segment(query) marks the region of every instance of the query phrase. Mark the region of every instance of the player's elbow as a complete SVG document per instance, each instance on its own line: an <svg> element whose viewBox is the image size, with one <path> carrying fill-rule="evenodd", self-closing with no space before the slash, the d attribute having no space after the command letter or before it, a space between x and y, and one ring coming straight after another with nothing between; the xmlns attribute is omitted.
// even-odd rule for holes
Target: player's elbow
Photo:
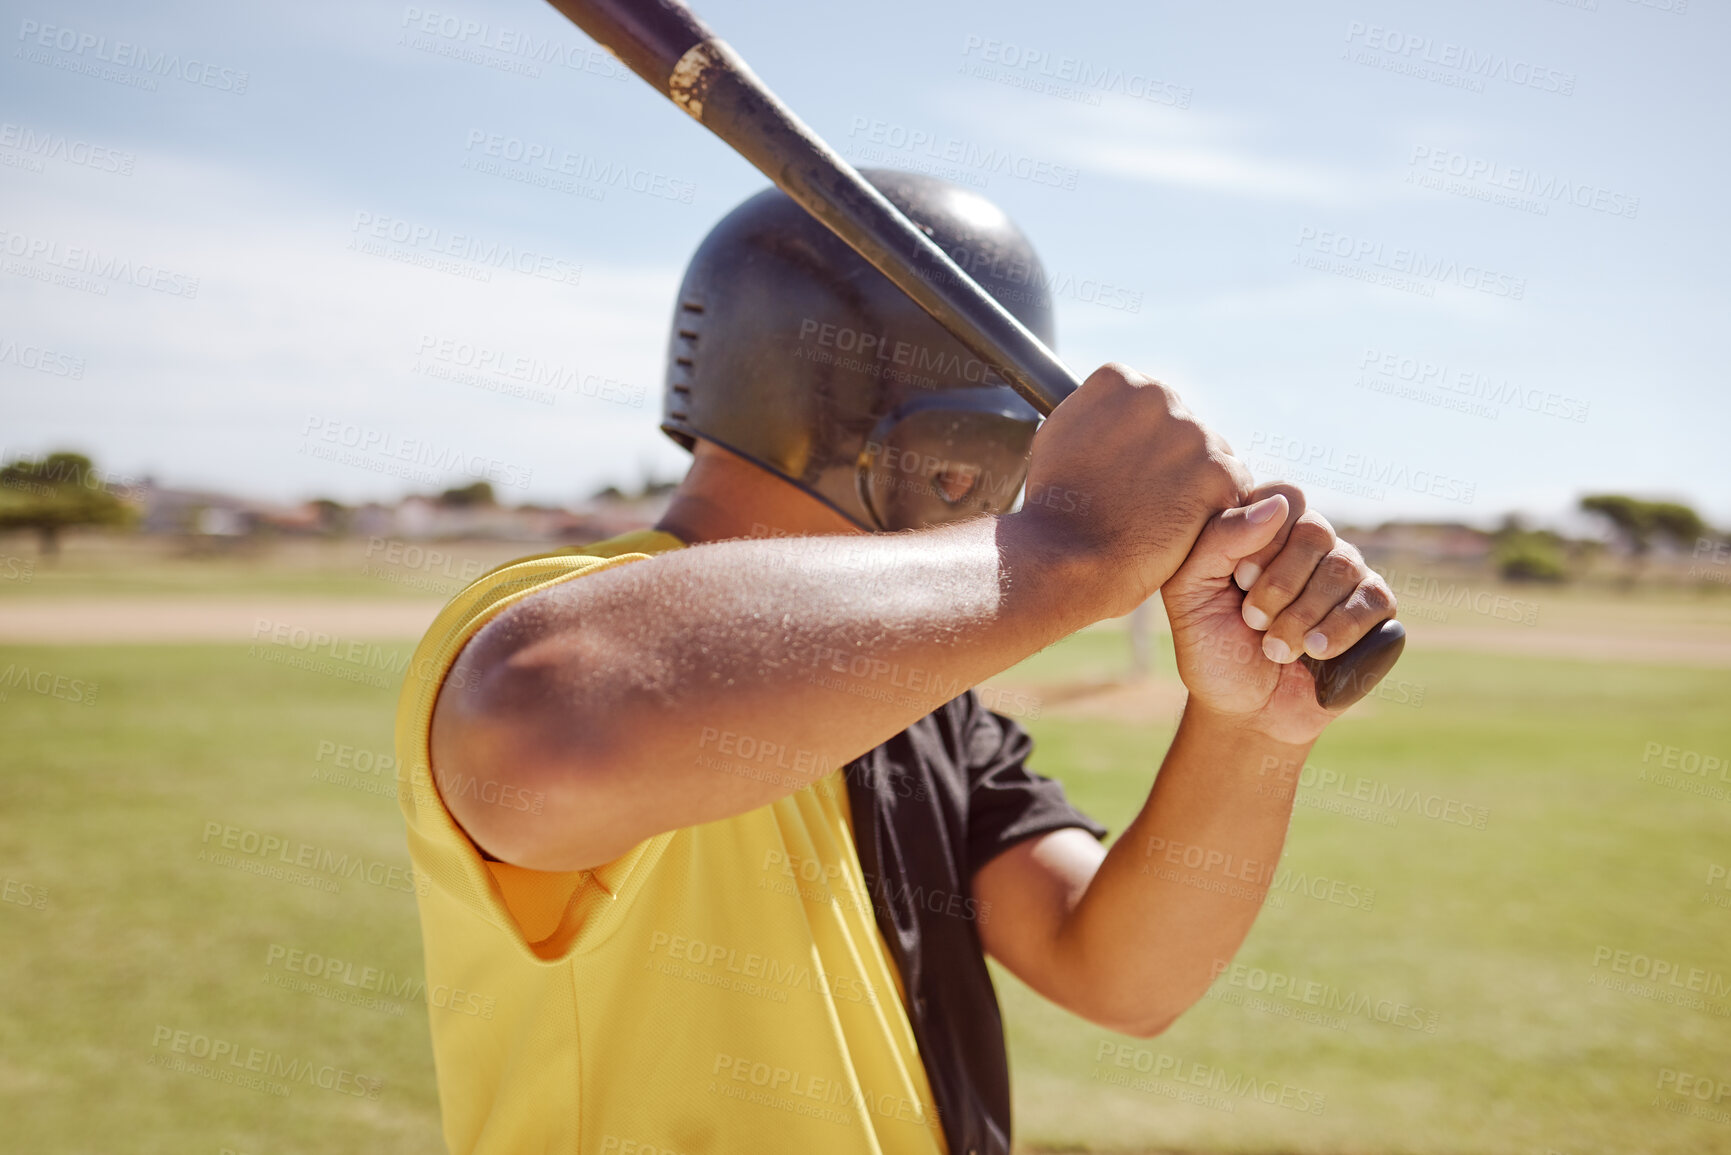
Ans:
<svg viewBox="0 0 1731 1155"><path fill-rule="evenodd" d="M1182 1008L1176 1010L1152 1005L1137 1004L1109 1007L1092 1007L1083 1012L1083 1016L1096 1025L1113 1032L1140 1039L1151 1039L1163 1033L1172 1026L1182 1012Z"/></svg>
<svg viewBox="0 0 1731 1155"><path fill-rule="evenodd" d="M630 823L611 806L609 785L620 777L611 769L610 726L571 698L568 682L547 666L489 646L483 630L446 682L435 709L429 740L432 775L446 809L477 846L501 861L536 870L564 871L588 869L608 862L642 839L630 834Z"/></svg>
<svg viewBox="0 0 1731 1155"><path fill-rule="evenodd" d="M1086 985L1086 992L1072 1008L1097 1025L1117 1033L1141 1039L1151 1039L1167 1031L1197 999L1186 990L1142 980L1118 984L1097 979Z"/></svg>
<svg viewBox="0 0 1731 1155"><path fill-rule="evenodd" d="M1174 1013L1138 1019L1127 1020L1119 1025L1107 1028L1138 1039L1152 1039L1164 1033L1179 1017Z"/></svg>

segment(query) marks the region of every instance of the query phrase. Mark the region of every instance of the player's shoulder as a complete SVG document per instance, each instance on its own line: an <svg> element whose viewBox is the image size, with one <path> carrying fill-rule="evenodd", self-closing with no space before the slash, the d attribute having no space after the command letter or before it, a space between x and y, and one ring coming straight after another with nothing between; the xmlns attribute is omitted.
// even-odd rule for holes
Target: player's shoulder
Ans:
<svg viewBox="0 0 1731 1155"><path fill-rule="evenodd" d="M512 559L482 574L478 581L484 581L491 576L518 566L560 559L614 559L639 554L653 556L682 548L685 543L671 534L652 528L632 530L596 541L565 546Z"/></svg>

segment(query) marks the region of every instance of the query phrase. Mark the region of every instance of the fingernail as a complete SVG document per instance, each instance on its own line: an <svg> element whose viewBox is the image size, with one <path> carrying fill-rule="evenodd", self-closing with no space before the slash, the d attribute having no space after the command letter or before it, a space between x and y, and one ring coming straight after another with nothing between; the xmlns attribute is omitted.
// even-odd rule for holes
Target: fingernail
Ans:
<svg viewBox="0 0 1731 1155"><path fill-rule="evenodd" d="M1248 592L1262 572L1262 566L1249 560L1240 562L1234 573L1235 581L1241 589Z"/></svg>
<svg viewBox="0 0 1731 1155"><path fill-rule="evenodd" d="M1251 629L1259 631L1266 630L1271 620L1268 614L1247 602L1242 606L1242 616L1245 622Z"/></svg>
<svg viewBox="0 0 1731 1155"><path fill-rule="evenodd" d="M1261 500L1250 507L1247 512L1247 520L1253 524L1260 524L1266 522L1278 512L1282 500L1279 494Z"/></svg>
<svg viewBox="0 0 1731 1155"><path fill-rule="evenodd" d="M1311 657L1322 658L1326 652L1328 647L1328 640L1322 632L1314 631L1305 637L1305 650Z"/></svg>
<svg viewBox="0 0 1731 1155"><path fill-rule="evenodd" d="M1263 644L1264 653L1272 661L1278 664L1284 664L1290 661L1292 656L1288 645L1277 638L1265 637Z"/></svg>

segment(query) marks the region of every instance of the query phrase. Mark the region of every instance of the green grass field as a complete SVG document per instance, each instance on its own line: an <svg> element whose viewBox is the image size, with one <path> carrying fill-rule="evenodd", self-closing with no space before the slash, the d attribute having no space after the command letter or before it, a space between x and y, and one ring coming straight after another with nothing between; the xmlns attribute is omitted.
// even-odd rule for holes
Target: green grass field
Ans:
<svg viewBox="0 0 1731 1155"><path fill-rule="evenodd" d="M1718 798L1639 778L1651 744L1706 754L1731 756L1731 671L1436 653L1413 648L1399 670L1425 692L1420 706L1383 702L1337 725L1320 743L1292 826L1286 876L1318 891L1277 889L1239 960L1245 964L1166 1034L1149 1042L1118 1038L1051 1008L1000 973L1014 1065L1019 1138L1027 1145L1080 1149L1293 1152L1702 1152L1731 1150L1731 1090L1717 1105L1674 1093L1682 1076L1731 1081L1731 892L1713 870L1731 865L1731 780ZM389 773L356 776L379 793L318 781L341 747L388 752L394 691L250 658L246 646L0 646L1 812L0 1103L5 1149L38 1152L423 1152L441 1149L424 1005L409 996L338 1002L339 982L286 988L288 951L316 952L403 982L420 974L415 902L387 869L408 864ZM1037 764L1117 831L1137 809L1170 732L1170 718L1135 724L1044 713L1028 723L1041 744ZM172 1067L175 1031L348 1076L339 1087L251 1088ZM333 892L248 872L216 854L227 827L367 863ZM1045 684L1115 675L1124 661L1120 636L1084 633L1030 661L1016 676ZM1616 953L1710 971L1718 996L1675 987L1612 990ZM1414 794L1484 820L1483 829L1395 808ZM1271 974L1306 1001L1259 988Z"/></svg>

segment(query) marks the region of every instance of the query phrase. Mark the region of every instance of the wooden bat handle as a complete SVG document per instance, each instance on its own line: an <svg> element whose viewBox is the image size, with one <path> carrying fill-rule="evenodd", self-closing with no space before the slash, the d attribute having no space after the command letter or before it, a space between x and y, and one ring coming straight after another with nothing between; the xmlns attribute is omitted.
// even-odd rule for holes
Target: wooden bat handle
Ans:
<svg viewBox="0 0 1731 1155"><path fill-rule="evenodd" d="M1390 619L1383 622L1343 653L1331 659L1321 660L1305 655L1298 660L1312 673L1317 702L1326 709L1345 708L1368 694L1392 668L1404 649L1406 632L1399 621Z"/></svg>
<svg viewBox="0 0 1731 1155"><path fill-rule="evenodd" d="M769 179L871 263L1043 413L1048 413L1081 383L1073 372L793 113L751 71L747 64L688 10L671 0L551 0L554 6L646 80L745 157Z"/></svg>
<svg viewBox="0 0 1731 1155"><path fill-rule="evenodd" d="M713 132L891 281L1045 415L1081 384L1075 373L787 107L754 74L744 60L678 0L548 0L556 8L634 72ZM1326 707L1345 707L1369 691L1398 657L1404 635L1397 623L1385 623L1401 633L1392 644L1375 631L1347 652L1323 663L1304 658L1315 677L1318 701Z"/></svg>

